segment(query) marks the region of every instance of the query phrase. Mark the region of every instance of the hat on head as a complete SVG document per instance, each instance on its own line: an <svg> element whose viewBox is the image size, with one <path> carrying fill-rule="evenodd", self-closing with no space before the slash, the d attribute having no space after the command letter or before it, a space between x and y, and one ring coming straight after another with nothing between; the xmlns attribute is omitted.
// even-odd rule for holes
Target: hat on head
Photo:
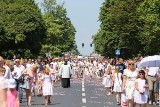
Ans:
<svg viewBox="0 0 160 107"><path fill-rule="evenodd" d="M16 83L15 79L8 79L8 88L16 88Z"/></svg>

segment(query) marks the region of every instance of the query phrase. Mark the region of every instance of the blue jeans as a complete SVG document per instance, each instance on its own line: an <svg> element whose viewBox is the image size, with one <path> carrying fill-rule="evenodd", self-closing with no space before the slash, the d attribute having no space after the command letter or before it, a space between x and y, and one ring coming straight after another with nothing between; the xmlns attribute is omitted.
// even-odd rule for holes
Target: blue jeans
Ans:
<svg viewBox="0 0 160 107"><path fill-rule="evenodd" d="M19 101L21 102L23 98L23 89L19 87Z"/></svg>
<svg viewBox="0 0 160 107"><path fill-rule="evenodd" d="M23 90L24 89L20 88L20 84L18 80L16 80L17 84L16 89L19 94L19 101L21 102L23 98Z"/></svg>
<svg viewBox="0 0 160 107"><path fill-rule="evenodd" d="M102 77L104 73L102 69L100 70L99 71L98 76Z"/></svg>

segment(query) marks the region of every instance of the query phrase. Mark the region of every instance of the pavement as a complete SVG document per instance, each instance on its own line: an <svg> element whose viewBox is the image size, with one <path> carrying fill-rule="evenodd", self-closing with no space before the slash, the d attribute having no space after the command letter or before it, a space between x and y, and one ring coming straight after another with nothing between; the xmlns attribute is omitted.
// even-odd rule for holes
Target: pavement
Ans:
<svg viewBox="0 0 160 107"><path fill-rule="evenodd" d="M88 77L84 77L86 78L72 78L71 81L71 87L69 88L62 88L61 85L60 81L56 82L55 85L54 90L54 94L51 98L51 104L46 106L44 105L45 103L43 95L42 97L33 96L32 98L31 107L121 107L116 104L115 95L107 96L106 94L106 90L102 84L101 85L101 80L97 79L92 79ZM25 95L23 101L20 105L20 107L27 107L26 102ZM157 107L159 106L148 105L148 107Z"/></svg>

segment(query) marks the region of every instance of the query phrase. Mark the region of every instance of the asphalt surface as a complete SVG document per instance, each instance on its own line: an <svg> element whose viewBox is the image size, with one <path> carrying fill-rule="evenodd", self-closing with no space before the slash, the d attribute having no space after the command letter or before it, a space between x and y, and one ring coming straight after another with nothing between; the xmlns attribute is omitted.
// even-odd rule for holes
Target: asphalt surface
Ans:
<svg viewBox="0 0 160 107"><path fill-rule="evenodd" d="M106 90L102 84L101 85L101 80L97 79L92 79L88 77L83 78L85 79L80 78L76 79L77 78L71 79L71 87L69 88L62 88L61 85L60 81L55 83L54 91L54 95L51 98L51 104L46 106L49 107L122 107L116 105L115 95L107 96L106 94ZM32 104L31 107L46 107L45 104L44 97L41 97L33 96L31 104ZM25 95L23 101L20 105L20 107L27 107L26 102ZM157 106L149 105L148 107L159 107Z"/></svg>

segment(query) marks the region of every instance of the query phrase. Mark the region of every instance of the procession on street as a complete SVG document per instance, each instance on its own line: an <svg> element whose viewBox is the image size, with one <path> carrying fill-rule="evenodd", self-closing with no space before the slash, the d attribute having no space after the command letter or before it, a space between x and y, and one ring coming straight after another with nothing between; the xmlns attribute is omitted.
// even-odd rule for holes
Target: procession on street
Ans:
<svg viewBox="0 0 160 107"><path fill-rule="evenodd" d="M0 57L0 88L0 93L1 97L0 101L1 107L20 107L21 103L24 103L23 99L26 98L26 106L31 106L32 98L34 96L40 97L44 97L44 105L48 105L52 104L52 96L54 99L54 94L55 85L58 81L61 85L61 89L62 88L66 89L72 87L71 80L72 78L77 79L83 79L88 78L91 80L100 80L99 84L103 85L106 92L105 93L107 97L115 96L115 99L117 106L128 107L147 107L147 105L159 105L159 97L160 65L160 56L158 55L150 58L146 57L144 58L140 57L127 60L123 60L122 58L117 59L115 58L106 59L102 57L91 57L77 58L77 56L66 57L60 58L34 59L19 59L17 58L9 60L9 59L4 60L3 57Z"/></svg>
<svg viewBox="0 0 160 107"><path fill-rule="evenodd" d="M0 107L156 107L160 106L160 0L0 0L0 83Z"/></svg>

